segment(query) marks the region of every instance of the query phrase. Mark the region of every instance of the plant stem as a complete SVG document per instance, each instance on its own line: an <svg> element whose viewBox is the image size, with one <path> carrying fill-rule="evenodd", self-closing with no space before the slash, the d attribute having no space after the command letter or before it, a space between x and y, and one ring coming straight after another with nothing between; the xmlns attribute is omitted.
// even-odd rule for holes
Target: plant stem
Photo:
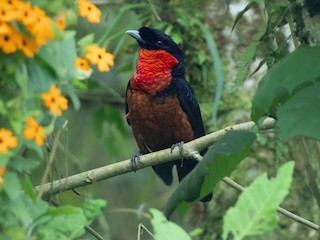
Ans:
<svg viewBox="0 0 320 240"><path fill-rule="evenodd" d="M40 199L42 196L44 192L45 187L45 183L47 180L48 175L52 165L53 161L55 157L58 144L59 136L60 138L61 129L58 129L54 139L52 150L51 150L48 162L44 173L42 178L40 186L38 188L38 192L37 199ZM51 185L50 182L49 184Z"/></svg>

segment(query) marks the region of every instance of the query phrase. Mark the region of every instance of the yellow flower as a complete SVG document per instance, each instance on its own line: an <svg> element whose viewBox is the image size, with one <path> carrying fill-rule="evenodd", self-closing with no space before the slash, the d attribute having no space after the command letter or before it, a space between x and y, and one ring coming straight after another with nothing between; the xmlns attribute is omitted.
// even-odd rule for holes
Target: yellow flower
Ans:
<svg viewBox="0 0 320 240"><path fill-rule="evenodd" d="M16 11L21 14L19 16L22 18L18 19L26 26L31 25L36 22L37 18L37 16L38 15L34 14L32 7L31 2L18 2L20 3L16 4Z"/></svg>
<svg viewBox="0 0 320 240"><path fill-rule="evenodd" d="M62 31L66 28L66 22L65 24L66 18L66 14L65 12L61 12L55 19L55 22L58 28Z"/></svg>
<svg viewBox="0 0 320 240"><path fill-rule="evenodd" d="M83 58L77 57L75 62L76 68L77 66L76 76L75 76L78 80L82 80L87 79L91 76L92 72L92 70L90 66L88 61L87 60Z"/></svg>
<svg viewBox="0 0 320 240"><path fill-rule="evenodd" d="M90 66L87 60L83 58L77 57L76 60L76 67L81 70L85 71L89 71L90 70Z"/></svg>
<svg viewBox="0 0 320 240"><path fill-rule="evenodd" d="M1 178L4 174L6 170L6 167L2 166L0 168L0 176Z"/></svg>
<svg viewBox="0 0 320 240"><path fill-rule="evenodd" d="M0 35L8 34L12 32L12 28L10 28L10 25L8 23L0 21Z"/></svg>
<svg viewBox="0 0 320 240"><path fill-rule="evenodd" d="M103 72L107 72L111 70L110 69L109 67L114 65L114 58L112 54L108 52L104 51L106 50L102 48L94 45L89 45L91 46L87 46L87 53L85 57L93 64L96 64L98 67L99 71Z"/></svg>
<svg viewBox="0 0 320 240"><path fill-rule="evenodd" d="M37 53L38 49L38 46L35 41L30 39L26 36L22 34L20 34L21 37L19 38L17 43L18 45L18 49L22 51L23 52L25 56L29 57L33 57L36 51Z"/></svg>
<svg viewBox="0 0 320 240"><path fill-rule="evenodd" d="M103 58L103 56L105 52L106 51L102 48L94 45L89 45L91 46L87 46L87 52L86 57L90 62L94 64L98 64Z"/></svg>
<svg viewBox="0 0 320 240"><path fill-rule="evenodd" d="M54 36L52 26L52 19L45 15L45 13L42 9L37 6L35 6L32 11L32 15L33 14L35 18L35 22L31 24L26 26L28 30L35 38L36 43L40 45L45 45L47 39L52 39Z"/></svg>
<svg viewBox="0 0 320 240"><path fill-rule="evenodd" d="M89 22L96 23L100 23L101 13L100 9L98 8L92 3L86 0L78 0L79 8L79 12L80 16L86 17Z"/></svg>
<svg viewBox="0 0 320 240"><path fill-rule="evenodd" d="M0 35L0 47L4 53L9 54L15 52L17 49L17 41L21 40L21 36L14 30L13 31L6 34ZM13 29L15 28L10 28Z"/></svg>
<svg viewBox="0 0 320 240"><path fill-rule="evenodd" d="M62 112L62 110L67 110L68 106L68 100L64 97L60 95L60 90L53 85L50 88L49 92L43 93L42 96L43 101L45 106L48 108L51 113L57 116L61 116Z"/></svg>
<svg viewBox="0 0 320 240"><path fill-rule="evenodd" d="M44 142L44 141L46 138L46 136L44 132L44 128L40 125L38 123L34 118L30 117L26 120L26 127L23 132L24 137L28 140L34 139L36 144L39 146L43 146Z"/></svg>
<svg viewBox="0 0 320 240"><path fill-rule="evenodd" d="M3 176L6 170L6 167L5 166L1 166L0 169L0 189L1 189L4 183L4 181Z"/></svg>
<svg viewBox="0 0 320 240"><path fill-rule="evenodd" d="M6 2L2 2L1 0L0 9L0 21L7 22L13 21L17 19L17 14L16 12L13 4L10 4Z"/></svg>
<svg viewBox="0 0 320 240"><path fill-rule="evenodd" d="M22 1L20 0L0 0L7 3L8 4L13 6L14 7Z"/></svg>
<svg viewBox="0 0 320 240"><path fill-rule="evenodd" d="M0 131L0 153L7 153L10 147L11 148L15 148L17 145L17 138L14 136L13 135L11 131L4 128L1 128Z"/></svg>

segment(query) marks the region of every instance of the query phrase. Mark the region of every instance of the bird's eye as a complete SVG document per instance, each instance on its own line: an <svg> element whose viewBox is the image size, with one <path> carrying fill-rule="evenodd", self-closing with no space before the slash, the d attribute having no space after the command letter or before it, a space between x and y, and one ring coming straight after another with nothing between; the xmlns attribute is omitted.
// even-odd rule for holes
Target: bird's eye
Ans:
<svg viewBox="0 0 320 240"><path fill-rule="evenodd" d="M162 45L162 41L158 40L156 43L156 44L158 47Z"/></svg>

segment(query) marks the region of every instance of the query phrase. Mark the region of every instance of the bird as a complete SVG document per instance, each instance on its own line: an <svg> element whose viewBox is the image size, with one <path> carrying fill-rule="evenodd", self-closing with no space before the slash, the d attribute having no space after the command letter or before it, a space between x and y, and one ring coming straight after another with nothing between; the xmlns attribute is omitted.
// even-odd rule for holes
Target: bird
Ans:
<svg viewBox="0 0 320 240"><path fill-rule="evenodd" d="M185 78L185 67L183 54L181 49L172 39L172 38L160 30L145 26L143 26L137 30L129 30L125 32L137 41L138 45L138 58L135 71L132 76L127 85L125 106L127 122L131 126L139 151L133 155L131 162L134 169L136 159L141 155L168 148L173 148L177 146L181 152L183 144L205 135L205 131L199 106L190 84ZM152 166L153 169L166 185L171 185L173 181L172 169L176 166L179 182L199 163L196 159L188 159L182 162L178 160ZM205 202L210 201L212 197L212 192L200 201Z"/></svg>

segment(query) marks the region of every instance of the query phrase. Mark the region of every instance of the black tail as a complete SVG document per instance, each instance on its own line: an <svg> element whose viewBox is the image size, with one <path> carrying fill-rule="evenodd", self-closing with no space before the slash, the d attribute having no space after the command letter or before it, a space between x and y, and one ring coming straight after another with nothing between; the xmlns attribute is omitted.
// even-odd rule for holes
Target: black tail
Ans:
<svg viewBox="0 0 320 240"><path fill-rule="evenodd" d="M166 162L168 163L159 164L161 165L152 166L153 169L156 173L166 185L171 185L173 180L173 178L172 169L175 163L176 162Z"/></svg>
<svg viewBox="0 0 320 240"><path fill-rule="evenodd" d="M173 180L172 169L175 164L177 166L177 170L179 181L182 181L183 178L193 170L198 163L198 161L193 159L189 159L184 161L181 167L181 160L172 162L165 163L155 166L152 167L157 174L167 186L171 184ZM203 202L207 202L211 200L213 195L212 192L200 200Z"/></svg>

